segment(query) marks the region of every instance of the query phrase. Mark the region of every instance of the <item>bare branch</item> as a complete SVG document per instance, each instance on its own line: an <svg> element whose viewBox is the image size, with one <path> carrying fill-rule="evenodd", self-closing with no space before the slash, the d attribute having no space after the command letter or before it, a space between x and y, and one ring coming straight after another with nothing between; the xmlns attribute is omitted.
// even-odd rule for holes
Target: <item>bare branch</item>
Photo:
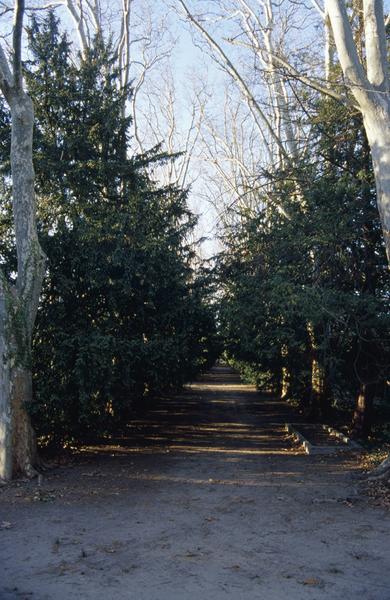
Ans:
<svg viewBox="0 0 390 600"><path fill-rule="evenodd" d="M325 11L321 6L317 0L311 0L312 2L312 3L322 18L323 19L325 19L326 13Z"/></svg>
<svg viewBox="0 0 390 600"><path fill-rule="evenodd" d="M326 7L331 23L339 59L346 80L359 105L365 104L368 98L368 90L370 86L358 55L351 28L344 0L326 0Z"/></svg>
<svg viewBox="0 0 390 600"><path fill-rule="evenodd" d="M131 7L133 0L122 0L121 34L117 50L120 70L122 88L125 88L129 84L130 64L130 48L131 44L130 35Z"/></svg>
<svg viewBox="0 0 390 600"><path fill-rule="evenodd" d="M22 89L21 54L21 43L23 28L23 23L25 0L15 0L14 20L13 37L13 73L14 87L16 91L20 91Z"/></svg>
<svg viewBox="0 0 390 600"><path fill-rule="evenodd" d="M346 103L346 97L338 93L332 89L325 87L315 80L301 73L286 60L280 56L274 53L273 57L280 67L286 68L287 73L291 75L295 79L296 79L315 90L321 93L331 97L337 100Z"/></svg>
<svg viewBox="0 0 390 600"><path fill-rule="evenodd" d="M219 56L225 66L226 70L238 85L245 98L258 126L260 131L263 129L259 123L258 118L260 119L272 139L280 150L281 154L284 158L289 159L281 141L275 133L268 118L255 98L244 80L229 58L218 43L190 12L183 0L178 0L183 8L188 19L207 41L209 45Z"/></svg>
<svg viewBox="0 0 390 600"><path fill-rule="evenodd" d="M69 11L75 23L77 31L79 36L81 51L83 56L85 56L88 49L88 40L85 29L85 23L83 15L77 9L72 0L64 0L65 5Z"/></svg>
<svg viewBox="0 0 390 600"><path fill-rule="evenodd" d="M383 9L383 0L363 0L363 7L367 63L367 74L369 82L377 89L383 91L389 91L387 60L387 48Z"/></svg>
<svg viewBox="0 0 390 600"><path fill-rule="evenodd" d="M8 101L9 99L10 92L13 86L13 77L9 65L8 61L2 46L0 44L0 89Z"/></svg>

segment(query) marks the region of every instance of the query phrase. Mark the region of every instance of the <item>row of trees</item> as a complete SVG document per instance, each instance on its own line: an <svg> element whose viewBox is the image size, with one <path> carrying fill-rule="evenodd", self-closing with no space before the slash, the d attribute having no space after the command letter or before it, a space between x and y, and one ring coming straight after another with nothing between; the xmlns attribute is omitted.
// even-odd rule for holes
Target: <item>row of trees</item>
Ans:
<svg viewBox="0 0 390 600"><path fill-rule="evenodd" d="M34 439L29 423L30 414L38 434L47 442L81 439L91 432L101 433L122 422L134 405L146 397L181 384L213 361L216 337L208 273L197 264L191 239L196 220L187 207L187 192L171 184L163 187L153 181L153 171L165 162L175 160L158 147L139 155L131 152L131 121L125 108L132 91L122 84L114 50L98 34L75 62L72 45L51 12L41 20L33 18L28 33L29 61L22 65L26 86L35 108L35 130L33 146L39 239L47 259L46 273L35 327L33 318L28 322L29 336L25 339L27 321L23 313L12 314L12 323L5 324L0 340L12 336L12 347L2 348L3 361L8 360L11 380L17 369L23 369L30 388L33 373L34 397L25 392L19 394L20 410L30 432L29 441L20 454L16 448L26 437L17 430L20 417L15 408L15 383L11 383L9 448L2 446L2 475L8 477L17 470L28 472L34 464ZM19 208L19 199L10 188L10 114L8 105L1 108L1 134L0 145L3 199L0 222L2 277L9 290L20 284L18 246L19 234L13 227L13 219ZM39 295L40 283L31 272ZM20 310L32 303L29 295Z"/></svg>
<svg viewBox="0 0 390 600"><path fill-rule="evenodd" d="M228 79L222 110L217 118L209 112L207 84L198 86L184 144L188 156L176 167L159 144L147 151L147 139L160 142L168 130L166 147L174 151L178 137L173 88L168 84L168 106L157 110L155 89L141 110L137 98L151 69L170 53L165 44L167 29L150 27L138 37L133 26L135 0L125 0L117 14L102 9L101 0L60 0L55 6L65 6L78 31L79 47L69 43L52 12L41 24L33 17L29 40L30 62L21 64L24 0L16 0L10 61L0 49L0 86L7 104L1 109L3 186L0 309L0 471L8 477L15 468L27 472L32 464L34 442L25 400L31 396L33 369L38 401L30 406L41 432L49 439L84 435L91 427L103 429L127 412L129 401L182 381L213 356L216 335L212 313L210 274L197 268L191 240L195 223L178 182L187 182L195 146L199 143L210 179L204 188L220 214L224 249L216 270L221 291L220 324L230 355L247 366L259 377L280 386L282 395L298 397L305 411L326 417L335 399L357 396L354 428L362 434L368 432L373 396L385 394L385 367L388 356L387 285L384 252L388 238L388 153L389 93L386 26L381 0L329 0L298 3L287 0L178 0L172 5ZM131 95L129 75L136 64L140 68ZM35 215L33 151L36 169L38 226ZM36 133L32 147L33 110L30 95L36 107ZM129 111L133 113L133 141L129 140ZM38 301L45 269L47 275L38 314ZM324 34L324 48L318 44L319 30ZM159 3L155 16L166 18ZM148 117L151 134L144 135ZM140 57L133 55L140 42Z"/></svg>
<svg viewBox="0 0 390 600"><path fill-rule="evenodd" d="M240 220L228 228L224 238L226 249L219 259L220 279L223 292L220 315L222 331L230 355L259 385L272 386L283 398L296 400L306 416L330 420L334 405L354 407L353 430L360 436L368 435L372 422L374 398L388 402L386 380L390 354L390 321L388 309L389 290L386 259L376 203L375 185L368 145L360 118L332 100L319 101L313 120L313 161L295 166L294 173L283 172L273 188L275 203L283 208L282 212L271 210L265 198L256 215L242 212ZM300 180L300 195L297 199L294 181Z"/></svg>
<svg viewBox="0 0 390 600"><path fill-rule="evenodd" d="M230 356L260 383L272 384L284 396L296 399L306 414L327 419L335 403L345 402L354 410L353 427L357 434L366 436L370 428L374 398L387 400L389 353L388 273L385 250L388 239L388 206L387 192L389 101L387 33L382 1L363 0L298 3L287 0L219 0L213 3L178 0L184 19L189 23L196 37L226 75L229 82L224 120L205 141L207 149L219 148L212 153L218 179L217 194L222 220L221 238L224 249L217 264L222 292L220 315L221 329Z"/></svg>

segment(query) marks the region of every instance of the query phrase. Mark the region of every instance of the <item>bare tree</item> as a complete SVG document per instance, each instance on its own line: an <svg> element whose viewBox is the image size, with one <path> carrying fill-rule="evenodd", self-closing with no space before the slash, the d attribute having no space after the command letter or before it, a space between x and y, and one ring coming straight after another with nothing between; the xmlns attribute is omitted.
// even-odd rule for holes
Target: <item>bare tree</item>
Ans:
<svg viewBox="0 0 390 600"><path fill-rule="evenodd" d="M287 78L285 69L278 56L288 54L289 39L296 31L298 18L292 7L287 11L287 0L276 2L269 0L219 0L212 5L212 11L195 14L186 0L177 0L177 4L181 9L181 13L202 37L211 55L220 67L234 82L250 112L258 130L258 137L267 153L269 164L274 170L292 165L297 159L302 158L308 134L307 128L302 128L297 113L296 90L297 78L291 74Z"/></svg>
<svg viewBox="0 0 390 600"><path fill-rule="evenodd" d="M131 82L131 90L128 105L124 107L124 111L131 109L134 120L135 138L138 142L137 119L135 114L136 102L145 83L156 65L169 58L174 42L170 34L167 22L167 14L152 11L148 2L131 0L117 0L112 3L105 0L54 0L46 6L55 7L64 6L71 17L78 36L81 55L85 57L95 38L100 35L111 44L114 56L119 72L120 88L126 90ZM141 147L137 148L142 151Z"/></svg>
<svg viewBox="0 0 390 600"><path fill-rule="evenodd" d="M268 71L279 117L285 112L283 94L278 91L276 84L280 75L287 79L295 79L322 93L350 104L360 110L371 151L377 191L377 200L387 254L390 261L390 92L388 72L388 53L383 6L383 0L362 0L365 53L364 61L359 54L345 0L325 0L323 8L317 0L311 0L323 20L325 35L325 72L322 79L307 74L308 69L297 68L284 52L283 47L270 43L269 33L272 28L272 7L281 4L266 0L257 0L256 4L260 5L269 22L264 22L254 10L250 0L235 0L233 4L241 18L241 33L230 41L242 44L242 36L245 35ZM242 76L237 69L232 69L232 63L220 45L202 24L200 19L195 18L183 0L177 0L186 12L188 18L201 33L225 64L228 71L246 93L242 83ZM335 58L336 49L344 80L332 79L331 68ZM259 102L247 93L247 99L258 113ZM277 136L280 128L276 119L273 129L273 140ZM262 127L269 130L272 122L268 119L262 119Z"/></svg>
<svg viewBox="0 0 390 600"><path fill-rule="evenodd" d="M166 65L166 72L157 78L152 76L144 84L142 101L133 108L137 123L136 135L139 147L143 152L145 148L160 147L162 152L172 156L172 160L165 161L154 169L153 175L164 185L174 185L183 189L187 187L197 179L198 175L195 165L195 149L199 141L207 102L207 90L205 82L194 82L193 90L187 90L185 97L178 97L178 92L171 69Z"/></svg>
<svg viewBox="0 0 390 600"><path fill-rule="evenodd" d="M176 0L182 15L205 42L205 47L220 68L230 79L238 94L229 93L229 103L224 106L225 122L220 132L209 119L206 133L202 137L209 163L214 165L214 176L221 182L224 193L217 192L217 202L221 204L220 198L225 198L228 204L254 209L260 198L267 203L270 209L278 211L289 217L280 202L275 202L271 179L283 169L289 169L306 156L310 131L302 110L297 101L296 78L286 78L280 67L276 52L282 52L294 23L290 23L290 13L281 18L281 7L286 1L276 3L271 0L220 0L214 4L211 12L206 2L206 12L195 14L186 0ZM302 203L304 199L297 180L295 194L297 202ZM244 118L242 108L234 115L237 97L246 114ZM235 51L234 58L230 55L228 45ZM234 123L238 116L241 125ZM241 127L245 132L237 136Z"/></svg>
<svg viewBox="0 0 390 600"><path fill-rule="evenodd" d="M255 124L258 130L259 136L262 140L270 161L273 161L275 157L272 152L272 145L276 146L281 156L286 156L286 150L278 134L278 129L274 127L270 116L264 109L240 68L233 61L222 46L206 27L202 22L202 19L196 17L190 10L184 0L178 0L186 18L201 35L204 39L212 52L212 56L231 78L235 82L251 113Z"/></svg>
<svg viewBox="0 0 390 600"><path fill-rule="evenodd" d="M32 145L34 114L32 102L23 87L21 55L24 8L24 0L15 0L11 62L0 44L0 88L10 108L12 124L11 141L11 161L13 212L17 257L17 272L15 284L9 281L0 269L0 477L10 479L17 471L29 476L34 473L34 464L36 460L36 442L26 405L32 402L31 346L32 336L45 269L45 257L38 240L35 215L34 172L32 158Z"/></svg>
<svg viewBox="0 0 390 600"><path fill-rule="evenodd" d="M202 171L203 180L208 182L206 191L208 202L212 203L214 208L218 215L218 220L223 227L241 218L244 213L253 216L258 208L260 187L260 173L264 159L264 148L259 141L258 132L250 113L245 105L237 98L231 85L226 85L223 97L217 111L208 110L202 125L199 141L200 148L198 152L199 158L203 164Z"/></svg>

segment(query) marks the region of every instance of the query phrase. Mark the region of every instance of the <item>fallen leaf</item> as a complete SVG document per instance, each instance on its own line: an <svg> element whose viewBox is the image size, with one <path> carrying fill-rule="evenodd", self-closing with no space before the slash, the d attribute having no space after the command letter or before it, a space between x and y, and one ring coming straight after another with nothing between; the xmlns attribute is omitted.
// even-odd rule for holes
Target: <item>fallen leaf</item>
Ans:
<svg viewBox="0 0 390 600"><path fill-rule="evenodd" d="M305 585L308 585L313 586L320 585L321 581L319 579L313 578L307 578L309 579L305 579L302 583Z"/></svg>

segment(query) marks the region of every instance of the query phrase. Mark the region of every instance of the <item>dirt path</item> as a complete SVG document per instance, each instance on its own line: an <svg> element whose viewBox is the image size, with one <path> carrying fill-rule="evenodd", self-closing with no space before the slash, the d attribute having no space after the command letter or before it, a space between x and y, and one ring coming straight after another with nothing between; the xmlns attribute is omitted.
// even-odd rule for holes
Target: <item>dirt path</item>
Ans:
<svg viewBox="0 0 390 600"><path fill-rule="evenodd" d="M285 600L390 600L390 515L355 495L356 481L355 458L309 457L296 450L285 436L282 425L286 419L286 406L256 393L252 387L240 385L235 375L219 370L189 388L181 397L159 403L148 416L130 424L128 439L112 440L111 445L87 448L74 466L53 470L38 487L36 482L0 487L0 600L66 600L191 600Z"/></svg>

